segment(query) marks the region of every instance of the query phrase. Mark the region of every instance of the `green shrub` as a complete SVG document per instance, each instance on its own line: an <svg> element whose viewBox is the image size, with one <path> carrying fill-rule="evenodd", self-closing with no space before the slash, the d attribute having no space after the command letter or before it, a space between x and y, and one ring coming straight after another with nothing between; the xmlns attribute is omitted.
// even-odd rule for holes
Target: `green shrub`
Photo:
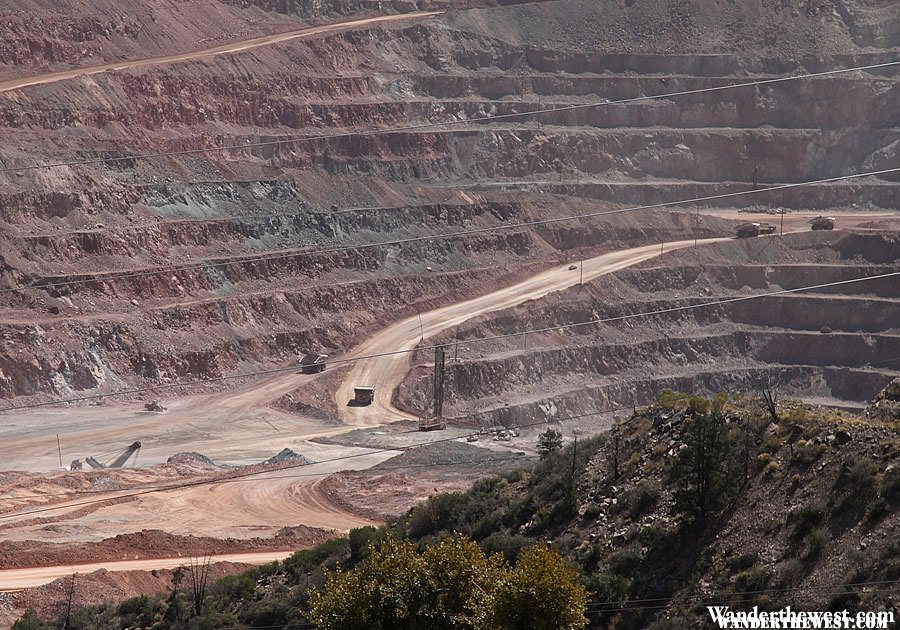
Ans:
<svg viewBox="0 0 900 630"><path fill-rule="evenodd" d="M349 541L345 538L336 538L327 541L313 548L296 552L283 561L284 570L291 582L296 583L302 580L305 582L307 573L324 565L334 566L343 561L349 556Z"/></svg>
<svg viewBox="0 0 900 630"><path fill-rule="evenodd" d="M877 496L870 504L867 511L867 518L872 521L876 521L878 520L887 513L888 506L887 502L883 496Z"/></svg>
<svg viewBox="0 0 900 630"><path fill-rule="evenodd" d="M55 624L48 623L41 619L33 609L28 609L21 618L14 622L11 630L51 630L57 627Z"/></svg>
<svg viewBox="0 0 900 630"><path fill-rule="evenodd" d="M814 527L821 523L825 513L825 507L821 502L815 501L806 504L793 511L788 519L794 521L794 530L793 535L798 538L804 536Z"/></svg>
<svg viewBox="0 0 900 630"><path fill-rule="evenodd" d="M256 588L256 583L251 571L242 574L226 576L217 581L212 588L212 594L221 598L226 601L239 601L243 599L248 599L252 597Z"/></svg>
<svg viewBox="0 0 900 630"><path fill-rule="evenodd" d="M860 457L854 459L850 465L847 472L847 477L851 491L856 492L867 492L874 487L875 477L878 471L877 465L869 459Z"/></svg>
<svg viewBox="0 0 900 630"><path fill-rule="evenodd" d="M621 603L625 601L628 595L629 583L627 579L621 575L603 572L590 574L584 581L584 585L591 594L592 607L602 613L604 608L615 610L621 607Z"/></svg>
<svg viewBox="0 0 900 630"><path fill-rule="evenodd" d="M795 558L790 558L779 565L778 572L778 582L781 587L792 587L798 584L803 574L803 566L799 559Z"/></svg>
<svg viewBox="0 0 900 630"><path fill-rule="evenodd" d="M819 444L807 443L802 440L797 443L797 447L794 452L795 461L805 466L810 466L817 461L827 448L824 444Z"/></svg>
<svg viewBox="0 0 900 630"><path fill-rule="evenodd" d="M809 535L807 541L807 551L806 555L807 559L815 559L820 555L828 540L828 535L826 531L820 528L819 528L812 531Z"/></svg>
<svg viewBox="0 0 900 630"><path fill-rule="evenodd" d="M649 480L642 480L630 494L627 501L629 509L629 513L632 519L637 519L646 514L650 513L656 506L659 500L660 494L660 489L655 483Z"/></svg>
<svg viewBox="0 0 900 630"><path fill-rule="evenodd" d="M585 507L583 514L583 519L588 522L596 520L601 512L600 506L594 503L591 503Z"/></svg>
<svg viewBox="0 0 900 630"><path fill-rule="evenodd" d="M887 502L892 502L900 498L900 468L895 467L885 473L879 491L879 495L884 498Z"/></svg>
<svg viewBox="0 0 900 630"><path fill-rule="evenodd" d="M348 536L348 542L351 562L356 563L367 557L369 550L369 544L375 541L378 536L378 530L372 526L351 529Z"/></svg>
<svg viewBox="0 0 900 630"><path fill-rule="evenodd" d="M743 594L754 593L765 590L770 580L770 575L768 571L762 568L756 567L738 573L735 579L734 588L736 592Z"/></svg>
<svg viewBox="0 0 900 630"><path fill-rule="evenodd" d="M431 497L424 503L411 509L407 532L411 538L418 539L436 532L442 528L451 529L456 529L457 516L462 512L462 508L467 501L467 497L460 493L443 493Z"/></svg>
<svg viewBox="0 0 900 630"><path fill-rule="evenodd" d="M729 566L732 572L739 572L750 568L758 562L758 554L755 552L748 552L741 555L731 561Z"/></svg>
<svg viewBox="0 0 900 630"><path fill-rule="evenodd" d="M508 562L514 562L521 550L529 547L534 544L533 540L524 536L518 535L512 535L502 532L498 532L487 537L480 543L482 548L487 555L495 553L501 553Z"/></svg>
<svg viewBox="0 0 900 630"><path fill-rule="evenodd" d="M843 592L832 595L830 598L827 607L829 612L836 612L844 610L855 612L860 600L860 595L855 592Z"/></svg>
<svg viewBox="0 0 900 630"><path fill-rule="evenodd" d="M607 564L614 573L625 575L631 574L640 565L642 558L640 548L636 545L630 545L609 555L607 559Z"/></svg>

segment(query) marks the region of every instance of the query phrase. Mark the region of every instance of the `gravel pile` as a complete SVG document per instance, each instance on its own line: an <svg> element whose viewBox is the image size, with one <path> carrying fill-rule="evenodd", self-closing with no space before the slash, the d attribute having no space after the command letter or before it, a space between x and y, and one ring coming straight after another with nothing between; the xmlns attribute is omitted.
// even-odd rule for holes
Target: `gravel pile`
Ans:
<svg viewBox="0 0 900 630"><path fill-rule="evenodd" d="M297 453L291 449L285 448L274 456L262 463L267 464L279 464L285 462L308 464L314 463L313 461L301 454Z"/></svg>
<svg viewBox="0 0 900 630"><path fill-rule="evenodd" d="M168 458L166 463L173 464L195 464L199 463L211 466L215 466L214 461L199 452L180 452Z"/></svg>
<svg viewBox="0 0 900 630"><path fill-rule="evenodd" d="M413 448L396 457L374 467L374 469L385 468L395 468L399 466L415 466L430 465L437 466L446 465L496 463L499 459L507 457L514 458L521 456L521 453L504 453L472 445L468 443L452 441L438 444L431 444Z"/></svg>

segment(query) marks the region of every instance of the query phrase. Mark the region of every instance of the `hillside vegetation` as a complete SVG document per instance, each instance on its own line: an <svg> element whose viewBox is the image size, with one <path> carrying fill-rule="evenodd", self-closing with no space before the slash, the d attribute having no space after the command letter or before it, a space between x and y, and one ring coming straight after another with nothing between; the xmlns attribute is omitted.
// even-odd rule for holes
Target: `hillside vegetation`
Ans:
<svg viewBox="0 0 900 630"><path fill-rule="evenodd" d="M884 610L900 590L900 475L896 418L866 418L792 402L719 395L711 399L665 391L654 405L618 422L609 433L562 445L552 430L540 437L542 459L535 467L483 478L466 492L436 495L382 528L363 528L277 563L205 586L200 567L188 568L170 592L76 611L69 622L71 628L209 628L237 626L302 628L313 621L326 628L411 628L542 627L691 628L706 620L706 604L719 603L735 607ZM57 627L62 619L43 620L31 612L14 627L18 630Z"/></svg>

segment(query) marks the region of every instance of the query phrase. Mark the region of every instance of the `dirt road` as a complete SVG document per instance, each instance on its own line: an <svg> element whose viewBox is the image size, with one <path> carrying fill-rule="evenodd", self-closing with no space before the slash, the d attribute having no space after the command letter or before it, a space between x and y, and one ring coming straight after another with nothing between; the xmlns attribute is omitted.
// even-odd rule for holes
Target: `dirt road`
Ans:
<svg viewBox="0 0 900 630"><path fill-rule="evenodd" d="M354 349L350 356L382 355L356 362L336 392L335 398L338 408L342 410L342 421L349 425L376 425L403 419L415 419L392 405L392 394L410 367L411 353L387 354L391 352L412 350L421 340L430 338L469 319L494 311L511 307L578 284L582 277L582 268L571 270L567 264L543 272L515 285L472 299L454 304L404 320L374 335L366 342ZM660 255L661 245L655 244L600 255L583 261L583 277L584 281L625 268ZM375 386L375 402L368 407L352 407L346 405L353 397L353 387L360 386ZM694 240L665 243L664 252L693 246ZM712 243L729 239L718 238L700 240L697 244Z"/></svg>
<svg viewBox="0 0 900 630"><path fill-rule="evenodd" d="M47 84L59 81L115 71L130 70L232 54L301 38L384 23L433 17L444 13L440 11L430 11L368 18L294 30L235 42L212 48L191 52L151 58L125 61L97 66L68 70L9 80L0 82L0 93L6 92L31 86Z"/></svg>
<svg viewBox="0 0 900 630"><path fill-rule="evenodd" d="M84 574L104 569L108 571L122 571L164 569L172 569L190 564L190 558L185 557L133 560L19 569L0 570L0 592L16 591L49 583L58 578L70 576L75 573ZM271 551L209 556L210 563L227 562L249 564L263 564L277 560L281 560L291 555L292 551Z"/></svg>

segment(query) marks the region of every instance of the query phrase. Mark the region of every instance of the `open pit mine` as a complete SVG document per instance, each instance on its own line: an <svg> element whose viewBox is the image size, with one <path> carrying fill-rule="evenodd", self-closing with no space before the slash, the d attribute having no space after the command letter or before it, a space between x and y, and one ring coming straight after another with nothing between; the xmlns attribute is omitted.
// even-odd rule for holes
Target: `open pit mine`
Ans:
<svg viewBox="0 0 900 630"><path fill-rule="evenodd" d="M537 439L552 427L566 443L618 438L621 423L679 391L705 398L724 392L739 407L761 397L782 420L791 404L853 424L877 456L875 477L896 469L900 393L887 386L900 374L900 4L886 0L795 1L507 0L189 0L25 0L0 6L0 627L26 613L49 620L79 607L171 590L176 569L204 557L216 577L277 560L359 528L378 527L440 492L463 492L490 474L547 465ZM680 450L674 442L647 446L639 465L661 465ZM758 439L791 447L800 438L775 422ZM883 538L898 534L897 499L885 494L885 510ZM621 544L615 524L604 520L590 540ZM797 589L826 579L800 569L795 582L760 587ZM620 627L653 627L656 618L641 617ZM826 549L848 531L835 526L826 537ZM588 608L585 624L612 627ZM585 570L588 597L602 597Z"/></svg>

